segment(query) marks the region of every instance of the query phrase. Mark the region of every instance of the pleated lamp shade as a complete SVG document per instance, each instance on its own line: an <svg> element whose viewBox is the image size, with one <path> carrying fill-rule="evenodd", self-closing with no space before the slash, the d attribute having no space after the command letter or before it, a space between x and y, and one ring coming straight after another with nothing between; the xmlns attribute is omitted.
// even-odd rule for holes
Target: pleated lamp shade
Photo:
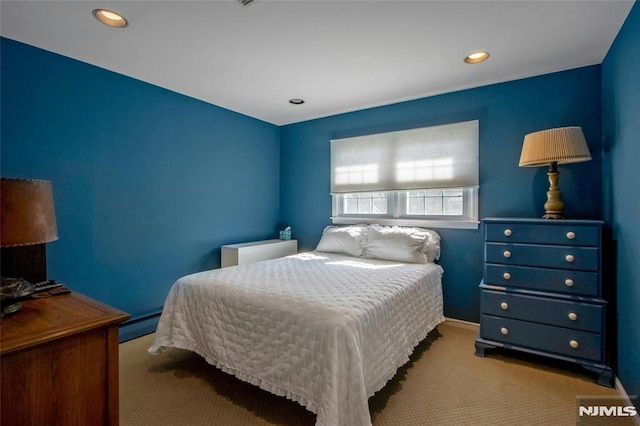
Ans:
<svg viewBox="0 0 640 426"><path fill-rule="evenodd" d="M13 247L40 244L50 242L58 239L56 219L54 208L51 181L42 180L2 178L0 182L1 225L0 236L0 247Z"/></svg>
<svg viewBox="0 0 640 426"><path fill-rule="evenodd" d="M549 129L531 133L525 136L519 164L520 167L527 167L548 165L555 161L558 164L581 162L591 160L590 152L581 128L576 126L566 127Z"/></svg>

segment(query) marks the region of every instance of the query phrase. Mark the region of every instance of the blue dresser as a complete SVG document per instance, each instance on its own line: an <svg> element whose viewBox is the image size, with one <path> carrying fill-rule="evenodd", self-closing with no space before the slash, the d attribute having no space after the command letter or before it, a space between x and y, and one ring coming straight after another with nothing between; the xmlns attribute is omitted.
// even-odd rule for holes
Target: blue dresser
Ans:
<svg viewBox="0 0 640 426"><path fill-rule="evenodd" d="M602 296L601 249L602 222L587 220L563 220L488 218L483 220L484 242L484 273L481 287L481 307L480 330L475 344L477 356L484 356L487 348L504 347L578 363L599 375L598 384L613 387L613 374L606 361L605 340L607 303Z"/></svg>

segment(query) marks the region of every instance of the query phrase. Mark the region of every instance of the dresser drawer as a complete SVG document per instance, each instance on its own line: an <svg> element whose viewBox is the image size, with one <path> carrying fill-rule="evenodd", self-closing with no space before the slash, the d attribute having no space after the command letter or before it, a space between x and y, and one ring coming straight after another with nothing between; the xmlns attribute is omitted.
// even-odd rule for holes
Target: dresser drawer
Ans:
<svg viewBox="0 0 640 426"><path fill-rule="evenodd" d="M597 247L600 243L600 227L596 225L582 224L559 224L556 222L547 224L539 223L534 224L518 223L485 222L485 240L495 242L525 243L555 245L584 246L592 246Z"/></svg>
<svg viewBox="0 0 640 426"><path fill-rule="evenodd" d="M565 294L596 297L600 297L599 290L600 277L598 272L592 272L569 270L552 269L485 263L484 280L485 284L507 287L512 287L538 291L546 291Z"/></svg>
<svg viewBox="0 0 640 426"><path fill-rule="evenodd" d="M595 247L582 247L560 246L517 244L493 243L485 243L485 261L488 263L555 268L592 271L598 271L600 266L599 248Z"/></svg>
<svg viewBox="0 0 640 426"><path fill-rule="evenodd" d="M604 305L591 304L560 300L541 297L488 290L482 290L481 301L481 313L496 316L516 319L598 333L603 332L604 316Z"/></svg>
<svg viewBox="0 0 640 426"><path fill-rule="evenodd" d="M484 339L511 345L573 357L600 363L603 362L603 346L602 335L588 332L528 322L519 320L498 317L482 314L481 319L480 337Z"/></svg>

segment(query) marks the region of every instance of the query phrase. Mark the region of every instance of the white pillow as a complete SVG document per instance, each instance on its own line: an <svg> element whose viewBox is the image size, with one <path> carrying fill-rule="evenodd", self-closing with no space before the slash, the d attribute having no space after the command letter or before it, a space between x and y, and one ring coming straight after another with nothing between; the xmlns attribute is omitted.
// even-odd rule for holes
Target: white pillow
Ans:
<svg viewBox="0 0 640 426"><path fill-rule="evenodd" d="M367 258L381 259L411 263L427 263L430 261L424 251L425 245L431 234L416 228L406 228L394 226L390 227L375 225L371 225L368 229L368 233L366 243L364 249L363 256Z"/></svg>
<svg viewBox="0 0 640 426"><path fill-rule="evenodd" d="M342 227L334 226L327 226L324 230L321 239L316 248L317 251L328 252L341 253L356 257L361 257L363 249L363 242L366 235L367 226L354 225L356 226L346 226Z"/></svg>
<svg viewBox="0 0 640 426"><path fill-rule="evenodd" d="M433 262L440 258L440 235L435 231L427 229L421 228L414 228L418 232L423 232L427 234L423 251L426 255L429 262Z"/></svg>

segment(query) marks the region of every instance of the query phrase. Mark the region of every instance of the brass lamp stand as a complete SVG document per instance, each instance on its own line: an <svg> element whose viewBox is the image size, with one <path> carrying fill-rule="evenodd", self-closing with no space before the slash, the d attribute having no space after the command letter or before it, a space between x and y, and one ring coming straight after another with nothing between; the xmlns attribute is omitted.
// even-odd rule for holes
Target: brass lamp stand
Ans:
<svg viewBox="0 0 640 426"><path fill-rule="evenodd" d="M556 161L550 163L549 170L547 174L550 185L549 189L547 192L547 200L544 205L545 211L544 219L565 219L563 214L564 204L562 200L560 191L558 186L559 174Z"/></svg>

